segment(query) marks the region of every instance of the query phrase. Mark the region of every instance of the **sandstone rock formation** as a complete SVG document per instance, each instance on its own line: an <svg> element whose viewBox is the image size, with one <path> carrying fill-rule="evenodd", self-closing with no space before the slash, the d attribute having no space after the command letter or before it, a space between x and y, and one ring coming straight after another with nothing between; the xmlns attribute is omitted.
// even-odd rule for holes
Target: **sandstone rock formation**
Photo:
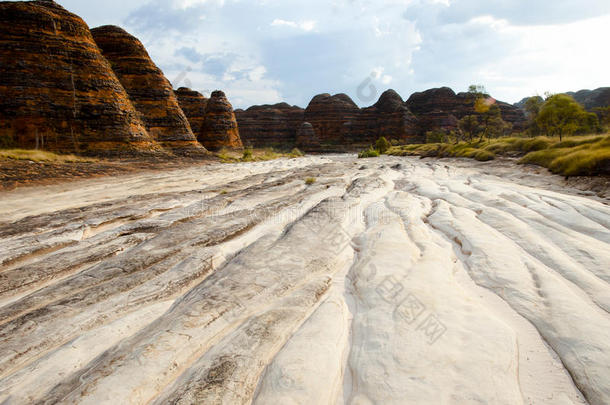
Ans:
<svg viewBox="0 0 610 405"><path fill-rule="evenodd" d="M114 26L103 26L91 30L94 39L116 74L129 95L135 107L142 115L143 120L150 135L164 147L177 154L190 154L204 151L192 131L188 121L179 105L170 83L159 68L154 64L141 42L121 28Z"/></svg>
<svg viewBox="0 0 610 405"><path fill-rule="evenodd" d="M417 117L419 130L420 134L424 134L428 131L433 130L441 130L448 131L457 129L457 121L466 115L474 114L474 96L468 93L460 93L456 94L452 89L445 87L426 90L427 91L415 93L405 102L407 106ZM497 102L502 114L502 118L507 122L511 123L515 129L522 129L525 123L525 118L523 112L518 108L509 104L501 102Z"/></svg>
<svg viewBox="0 0 610 405"><path fill-rule="evenodd" d="M313 127L320 144L331 145L342 145L349 144L351 137L352 127L359 115L360 111L359 107L345 94L339 94L331 96L330 94L320 94L313 98L305 111L304 118L305 122L309 122Z"/></svg>
<svg viewBox="0 0 610 405"><path fill-rule="evenodd" d="M264 105L251 107L246 110L236 110L235 113L239 128L240 135L244 144L256 147L275 147L284 148L296 144L296 138L297 132L303 122L304 114L304 109L284 103L280 103L273 105Z"/></svg>
<svg viewBox="0 0 610 405"><path fill-rule="evenodd" d="M28 2L0 2L0 144L25 148L41 147L47 150L88 154L114 154L159 152L160 148L147 132L123 87L96 45L88 28L84 21L52 1L32 1Z"/></svg>
<svg viewBox="0 0 610 405"><path fill-rule="evenodd" d="M214 91L207 103L206 109L201 131L198 136L199 142L205 147L210 150L218 150L224 147L231 148L242 148L243 146L239 133L238 127L233 108L222 91Z"/></svg>
<svg viewBox="0 0 610 405"><path fill-rule="evenodd" d="M308 150L318 148L320 143L319 140L311 123L307 122L303 122L299 128L296 135L296 145L304 150Z"/></svg>
<svg viewBox="0 0 610 405"><path fill-rule="evenodd" d="M361 110L346 94L333 95L323 94L314 97L305 111L300 108L283 103L270 106L254 106L245 111L238 110L236 113L242 138L255 146L294 145L308 151L337 151L365 147L372 143L381 136L406 142L415 142L419 140L415 116L409 110L400 96L394 90L387 90L375 105Z"/></svg>
<svg viewBox="0 0 610 405"><path fill-rule="evenodd" d="M360 114L353 129L352 142L359 145L369 145L375 142L379 138L383 136L390 140L396 139L404 143L411 143L423 141L417 131L417 119L408 108L399 94L392 90L386 90L381 96L376 104L370 107L361 110Z"/></svg>
<svg viewBox="0 0 610 405"><path fill-rule="evenodd" d="M179 104L188 120L194 134L200 134L205 114L205 110L207 105L208 99L198 92L184 87L182 87L175 91Z"/></svg>

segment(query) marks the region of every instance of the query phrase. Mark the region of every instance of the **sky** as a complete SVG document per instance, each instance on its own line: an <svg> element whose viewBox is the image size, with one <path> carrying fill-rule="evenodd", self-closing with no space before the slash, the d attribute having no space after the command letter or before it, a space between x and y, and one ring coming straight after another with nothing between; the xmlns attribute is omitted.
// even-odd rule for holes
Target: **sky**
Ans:
<svg viewBox="0 0 610 405"><path fill-rule="evenodd" d="M407 99L412 93L434 87L449 86L457 92L466 90L470 84L482 84L497 99L513 103L527 96L609 86L610 0L265 0L107 0L103 1L57 0L61 5L80 16L92 27L108 24L119 25L140 39L157 65L161 68L175 87L190 87L207 95L217 89L223 89L236 109L253 105L286 102L306 107L313 96L320 93L347 93L360 107L374 104L383 91L392 88Z"/></svg>

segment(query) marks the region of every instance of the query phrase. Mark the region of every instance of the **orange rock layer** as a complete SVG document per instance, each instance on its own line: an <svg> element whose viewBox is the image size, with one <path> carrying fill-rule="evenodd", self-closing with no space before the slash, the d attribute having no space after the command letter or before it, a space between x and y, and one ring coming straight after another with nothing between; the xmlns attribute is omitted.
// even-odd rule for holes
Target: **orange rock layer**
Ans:
<svg viewBox="0 0 610 405"><path fill-rule="evenodd" d="M105 57L111 64L113 69L129 96L135 107L142 115L143 120L150 135L165 148L177 154L188 155L205 152L204 148L198 143L187 119L178 102L170 83L161 70L154 64L145 48L139 40L121 28L114 26L103 26L91 30L94 39Z"/></svg>
<svg viewBox="0 0 610 405"><path fill-rule="evenodd" d="M31 148L37 147L54 151L101 155L111 154L156 153L161 151L159 145L150 137L124 89L105 58L101 54L85 22L52 1L33 1L29 2L0 2L0 146Z"/></svg>
<svg viewBox="0 0 610 405"><path fill-rule="evenodd" d="M201 131L198 138L199 142L209 150L216 151L225 147L238 149L243 148L242 141L240 137L237 123L233 108L222 91L214 91L207 103L206 109Z"/></svg>

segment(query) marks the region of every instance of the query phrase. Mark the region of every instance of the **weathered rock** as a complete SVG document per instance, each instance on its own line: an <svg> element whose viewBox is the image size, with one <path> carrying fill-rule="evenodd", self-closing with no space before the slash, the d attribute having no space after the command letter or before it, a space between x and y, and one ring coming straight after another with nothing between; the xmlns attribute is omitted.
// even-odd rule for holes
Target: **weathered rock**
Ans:
<svg viewBox="0 0 610 405"><path fill-rule="evenodd" d="M150 135L164 147L175 153L182 154L190 154L205 151L197 141L187 119L179 105L170 83L159 68L155 65L141 42L121 28L114 26L102 26L91 30L94 39L128 93L135 107L142 115L143 120Z"/></svg>
<svg viewBox="0 0 610 405"><path fill-rule="evenodd" d="M304 120L311 124L321 145L346 145L350 143L352 132L352 127L360 112L359 107L345 94L339 94L332 96L329 94L320 94L313 98L305 111Z"/></svg>
<svg viewBox="0 0 610 405"><path fill-rule="evenodd" d="M297 106L291 106L285 102L273 105L252 106L246 110L236 110L235 113L239 128L240 135L244 144L256 147L273 147L284 148L292 146L296 144L296 140L297 132L303 121L304 115L304 109Z"/></svg>
<svg viewBox="0 0 610 405"><path fill-rule="evenodd" d="M422 140L418 133L417 120L405 104L400 95L393 90L386 90L381 96L376 104L362 110L353 128L351 143L359 146L368 145L373 143L382 136L389 140L398 140L404 143L410 143L421 142Z"/></svg>
<svg viewBox="0 0 610 405"><path fill-rule="evenodd" d="M202 129L198 137L200 143L210 150L218 150L224 147L238 149L244 147L240 138L238 127L233 108L222 91L214 91L211 95L206 107L205 118L202 125Z"/></svg>
<svg viewBox="0 0 610 405"><path fill-rule="evenodd" d="M6 146L29 148L39 147L47 150L99 155L104 154L147 153L160 151L159 145L150 137L124 89L94 41L88 27L83 20L52 1L32 1L28 2L0 2L0 142Z"/></svg>
<svg viewBox="0 0 610 405"><path fill-rule="evenodd" d="M178 99L179 103L189 122L192 130L195 135L200 133L205 114L205 110L207 105L208 99L198 92L181 86L175 93Z"/></svg>
<svg viewBox="0 0 610 405"><path fill-rule="evenodd" d="M379 137L384 136L389 139L396 139L402 142L421 142L415 117L409 110L400 96L394 90L387 90L375 105L361 110L345 93L336 95L322 94L314 97L305 111L297 107L291 107L285 103L269 106L255 106L237 113L241 137L254 145L275 146L287 142L308 151L340 151L365 147L376 141Z"/></svg>
<svg viewBox="0 0 610 405"><path fill-rule="evenodd" d="M319 148L320 143L317 137L314 129L311 123L307 122L302 123L297 132L296 139L296 145L304 150L308 150L312 149Z"/></svg>
<svg viewBox="0 0 610 405"><path fill-rule="evenodd" d="M474 108L475 98L472 94L466 93L460 93L456 94L452 89L445 87L440 88L430 89L423 92L415 93L407 100L406 105L418 118L418 125L420 134L424 134L428 131L435 130L439 130L448 131L457 129L458 120L467 115L475 113ZM515 129L522 129L525 124L525 117L523 113L519 108L503 102L496 101L501 111L503 119L507 122L511 123Z"/></svg>

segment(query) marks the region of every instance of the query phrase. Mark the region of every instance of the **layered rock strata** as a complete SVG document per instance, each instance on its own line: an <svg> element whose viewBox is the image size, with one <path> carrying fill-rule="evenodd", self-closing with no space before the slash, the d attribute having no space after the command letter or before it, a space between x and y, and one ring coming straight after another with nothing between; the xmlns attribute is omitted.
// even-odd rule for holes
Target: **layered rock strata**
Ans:
<svg viewBox="0 0 610 405"><path fill-rule="evenodd" d="M197 141L188 121L180 106L169 81L151 59L143 44L136 38L121 28L114 26L103 26L91 30L94 39L126 90L135 107L141 114L149 134L164 147L175 153L182 154L190 154L206 152Z"/></svg>
<svg viewBox="0 0 610 405"><path fill-rule="evenodd" d="M202 123L202 128L198 136L199 142L209 150L216 151L225 148L229 148L238 149L243 147L232 105L228 101L224 92L220 91L214 91L207 103L204 119Z"/></svg>
<svg viewBox="0 0 610 405"><path fill-rule="evenodd" d="M273 105L264 105L251 107L246 110L236 110L235 113L239 128L240 135L244 144L256 147L277 147L282 148L296 144L296 138L298 130L303 122L304 114L304 109L284 103L280 103Z"/></svg>
<svg viewBox="0 0 610 405"><path fill-rule="evenodd" d="M96 155L124 154L160 152L160 147L147 132L128 96L106 59L102 55L84 21L52 1L33 1L29 2L0 2L0 142L2 146L26 148L41 148L54 151Z"/></svg>
<svg viewBox="0 0 610 405"><path fill-rule="evenodd" d="M184 87L182 87L175 91L179 104L188 120L194 134L199 134L201 131L208 99L198 92Z"/></svg>

